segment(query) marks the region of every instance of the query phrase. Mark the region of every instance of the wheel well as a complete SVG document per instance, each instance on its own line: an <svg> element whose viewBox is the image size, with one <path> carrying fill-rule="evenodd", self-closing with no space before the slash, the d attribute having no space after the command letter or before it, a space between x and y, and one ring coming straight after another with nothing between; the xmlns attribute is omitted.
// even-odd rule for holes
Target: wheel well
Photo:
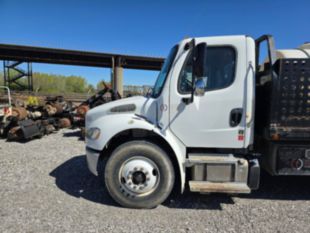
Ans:
<svg viewBox="0 0 310 233"><path fill-rule="evenodd" d="M107 159L108 159L112 152L120 145L126 142L136 140L145 140L160 146L168 155L173 165L175 173L175 179L174 192L176 191L180 192L181 189L180 170L176 156L173 150L167 141L157 134L152 131L141 129L129 129L131 130L126 130L119 133L114 136L107 144L102 151L100 156L100 160Z"/></svg>

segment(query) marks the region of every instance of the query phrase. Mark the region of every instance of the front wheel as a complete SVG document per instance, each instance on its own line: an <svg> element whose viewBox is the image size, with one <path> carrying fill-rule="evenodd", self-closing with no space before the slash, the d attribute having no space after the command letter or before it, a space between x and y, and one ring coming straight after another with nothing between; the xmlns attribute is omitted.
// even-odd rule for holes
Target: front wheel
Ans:
<svg viewBox="0 0 310 233"><path fill-rule="evenodd" d="M175 178L173 166L166 152L156 145L146 141L132 141L123 144L114 150L106 164L104 176L105 176L105 184L112 198L121 205L125 207L136 208L153 208L165 201L171 192L173 187Z"/></svg>

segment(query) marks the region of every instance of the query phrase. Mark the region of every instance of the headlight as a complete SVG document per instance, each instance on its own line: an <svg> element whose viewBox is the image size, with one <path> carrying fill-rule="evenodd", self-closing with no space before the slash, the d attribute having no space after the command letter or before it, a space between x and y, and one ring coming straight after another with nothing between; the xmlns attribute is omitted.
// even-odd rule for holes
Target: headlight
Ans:
<svg viewBox="0 0 310 233"><path fill-rule="evenodd" d="M89 139L95 140L99 138L100 134L100 129L95 127L93 128L89 128L86 133L86 137Z"/></svg>

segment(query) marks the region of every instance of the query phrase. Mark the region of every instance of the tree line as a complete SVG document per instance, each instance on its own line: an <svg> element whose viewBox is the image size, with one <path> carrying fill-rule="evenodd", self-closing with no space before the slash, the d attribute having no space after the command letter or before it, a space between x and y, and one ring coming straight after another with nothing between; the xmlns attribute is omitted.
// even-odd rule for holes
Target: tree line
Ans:
<svg viewBox="0 0 310 233"><path fill-rule="evenodd" d="M79 76L72 75L68 76L55 74L50 74L38 72L33 72L33 87L34 91L53 94L58 93L95 93L96 89L101 88L100 81L95 87L87 82L86 78ZM27 78L23 78L17 81L22 85L27 85ZM16 90L21 90L22 88L18 85L12 83L11 89ZM0 85L4 85L4 80L3 73L0 73ZM12 77L15 75L12 73Z"/></svg>
<svg viewBox="0 0 310 233"><path fill-rule="evenodd" d="M102 81L98 82L95 87L87 82L86 78L79 76L72 75L68 76L55 74L51 74L39 72L33 72L33 90L36 92L40 92L45 94L78 93L88 93L92 94L99 90L104 88ZM144 86L128 85L124 85L124 94L126 95L130 94L131 95L143 95L147 93L150 86L142 85ZM26 90L20 86L13 83L10 88L13 90ZM4 76L0 69L0 86L4 86ZM24 86L27 86L27 78L23 78L17 81ZM12 77L15 75L12 70L11 73ZM104 82L109 85L111 82Z"/></svg>
<svg viewBox="0 0 310 233"><path fill-rule="evenodd" d="M43 73L39 73L35 72L34 74L33 72L33 87L35 91L37 91L45 93L64 93L62 92L71 93L81 93L94 92L95 90L94 86L88 83L86 79L84 77L71 75L69 76L50 74Z"/></svg>

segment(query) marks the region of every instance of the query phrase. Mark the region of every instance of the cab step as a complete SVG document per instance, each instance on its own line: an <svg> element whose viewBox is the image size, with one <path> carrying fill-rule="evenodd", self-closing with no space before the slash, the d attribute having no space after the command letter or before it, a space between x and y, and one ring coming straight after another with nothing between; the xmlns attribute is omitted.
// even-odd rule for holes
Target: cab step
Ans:
<svg viewBox="0 0 310 233"><path fill-rule="evenodd" d="M214 154L209 153L205 154L193 153L189 153L187 162L189 165L192 164L199 164L210 163L214 163L221 164L219 163L228 164L232 164L236 163L237 159L231 154L218 154L212 153Z"/></svg>
<svg viewBox="0 0 310 233"><path fill-rule="evenodd" d="M200 181L189 181L189 185L190 189L191 192L210 193L250 193L251 191L247 184L243 183L230 182L226 182L218 183L220 182Z"/></svg>

